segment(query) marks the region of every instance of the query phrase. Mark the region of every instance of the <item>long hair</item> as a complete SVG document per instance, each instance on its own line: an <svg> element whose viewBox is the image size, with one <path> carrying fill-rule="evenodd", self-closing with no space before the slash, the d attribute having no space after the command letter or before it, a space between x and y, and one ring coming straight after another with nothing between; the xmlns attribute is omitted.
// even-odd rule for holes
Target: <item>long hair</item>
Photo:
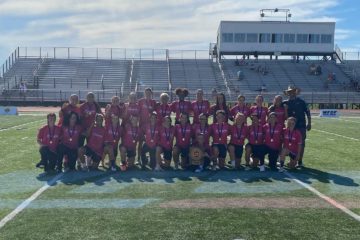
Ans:
<svg viewBox="0 0 360 240"><path fill-rule="evenodd" d="M80 119L79 115L75 112L72 111L72 112L64 117L64 120L63 125L67 127L69 127L70 123L70 119L72 115L75 115L76 117L76 123L74 124L79 125L80 123Z"/></svg>

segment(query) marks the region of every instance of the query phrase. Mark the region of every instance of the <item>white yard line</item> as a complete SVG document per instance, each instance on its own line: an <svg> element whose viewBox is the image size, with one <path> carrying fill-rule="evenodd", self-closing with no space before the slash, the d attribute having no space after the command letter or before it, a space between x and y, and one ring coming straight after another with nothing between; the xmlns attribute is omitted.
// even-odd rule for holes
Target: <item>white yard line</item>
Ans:
<svg viewBox="0 0 360 240"><path fill-rule="evenodd" d="M308 184L301 181L295 177L290 173L289 172L285 172L286 175L294 181L300 185L304 187L322 199L326 201L333 206L338 209L342 211L356 220L360 222L360 216L350 210L344 206L333 199L325 195L314 188Z"/></svg>
<svg viewBox="0 0 360 240"><path fill-rule="evenodd" d="M24 210L27 206L37 198L44 192L49 188L56 183L56 181L60 179L63 175L63 173L61 173L57 175L34 193L27 199L24 201L18 206L10 213L6 216L0 221L0 229L3 227L10 221L18 214Z"/></svg>
<svg viewBox="0 0 360 240"><path fill-rule="evenodd" d="M0 129L0 132L9 130L18 128L19 127L20 127L31 124L44 121L45 120L38 120L30 122L29 122L22 124L18 125L3 129Z"/></svg>
<svg viewBox="0 0 360 240"><path fill-rule="evenodd" d="M360 124L360 121L354 121L342 118L323 118L316 116L312 118L321 119L326 119L333 120L344 121L354 123Z"/></svg>
<svg viewBox="0 0 360 240"><path fill-rule="evenodd" d="M349 137L342 135L334 133L321 130L315 129L311 129L314 131L316 131L332 135L344 138L351 140L358 141L360 141L360 139Z"/></svg>

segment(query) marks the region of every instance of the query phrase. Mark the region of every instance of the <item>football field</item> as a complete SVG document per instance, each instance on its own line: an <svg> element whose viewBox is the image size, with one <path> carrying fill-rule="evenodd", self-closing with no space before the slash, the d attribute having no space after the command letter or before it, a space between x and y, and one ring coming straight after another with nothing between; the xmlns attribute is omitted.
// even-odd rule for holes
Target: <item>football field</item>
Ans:
<svg viewBox="0 0 360 240"><path fill-rule="evenodd" d="M272 172L267 167L266 172L237 170L207 171L196 173L185 171L174 171L154 172L150 170L145 171L138 169L125 172L109 172L102 168L95 172L70 172L57 175L45 176L34 166L40 158L36 141L37 130L45 123L45 115L37 114L26 114L19 116L0 116L0 239L218 239L360 239L360 117L358 113L351 116L343 116L338 119L325 119L314 116L312 129L308 134L304 159L305 168L284 173Z"/></svg>

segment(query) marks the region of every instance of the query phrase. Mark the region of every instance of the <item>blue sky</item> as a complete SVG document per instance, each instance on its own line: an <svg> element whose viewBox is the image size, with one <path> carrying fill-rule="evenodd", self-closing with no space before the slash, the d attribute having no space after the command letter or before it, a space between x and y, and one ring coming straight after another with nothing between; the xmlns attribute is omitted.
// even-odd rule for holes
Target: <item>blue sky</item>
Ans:
<svg viewBox="0 0 360 240"><path fill-rule="evenodd" d="M46 0L0 0L0 59L1 65L7 56L18 46L59 46L90 47L144 48L195 49L208 49L209 43L215 41L218 24L222 20L259 20L259 10L263 8L290 8L293 15L292 21L336 21L336 32L335 41L343 51L360 51L360 24L358 18L360 7L360 2L355 0L250 0L141 0Z"/></svg>

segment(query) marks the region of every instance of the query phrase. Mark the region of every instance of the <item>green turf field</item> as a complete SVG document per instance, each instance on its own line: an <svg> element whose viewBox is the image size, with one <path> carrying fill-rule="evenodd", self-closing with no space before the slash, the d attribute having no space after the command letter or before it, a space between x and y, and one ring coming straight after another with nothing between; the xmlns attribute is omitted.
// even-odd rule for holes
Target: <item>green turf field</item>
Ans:
<svg viewBox="0 0 360 240"><path fill-rule="evenodd" d="M136 170L124 172L110 173L104 171L84 173L64 173L55 183L0 229L0 239L355 239L360 239L360 222L334 207L293 180L288 175L269 171L262 173L258 171L234 171L230 169L218 172L208 171L198 174L190 172L176 171L157 172ZM290 172L294 177L307 184L359 215L360 212L360 117L343 117L339 119L322 119L313 117L313 130L308 133L307 146L304 159L306 168ZM0 221L26 199L51 180L55 176L43 176L41 171L33 167L39 158L36 136L38 128L45 122L43 116L29 116L0 117Z"/></svg>

